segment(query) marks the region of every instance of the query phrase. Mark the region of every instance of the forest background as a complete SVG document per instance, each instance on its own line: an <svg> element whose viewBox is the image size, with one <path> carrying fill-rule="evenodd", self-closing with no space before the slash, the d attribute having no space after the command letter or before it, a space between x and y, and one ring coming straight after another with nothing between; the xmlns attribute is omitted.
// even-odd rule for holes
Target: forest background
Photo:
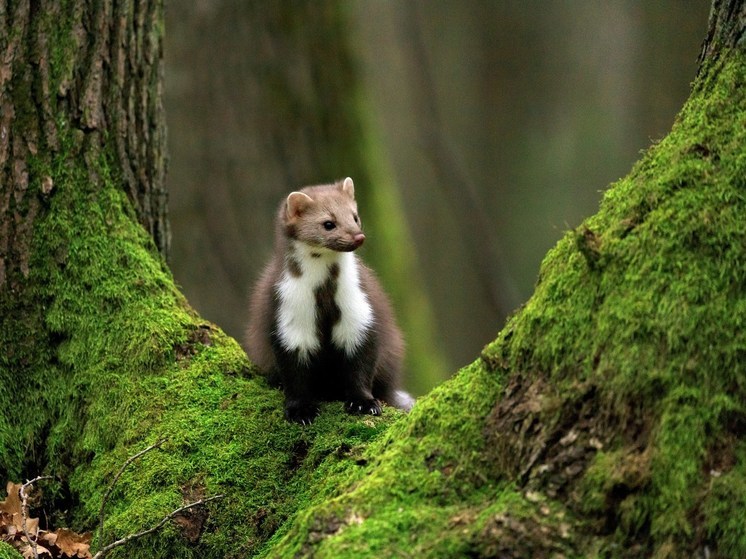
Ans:
<svg viewBox="0 0 746 559"><path fill-rule="evenodd" d="M542 256L567 231L595 212L603 189L626 173L641 151L666 133L690 90L710 4L707 0L568 2L462 0L430 2L349 1L343 30L349 50L332 53L335 75L310 75L310 65L297 53L275 53L271 28L257 29L256 5L234 0L170 2L166 11L164 98L170 160L167 185L172 233L171 268L192 306L237 339L242 339L250 287L272 249L272 222L278 201L289 190L350 175L356 180L368 242L361 251L391 292L409 342L409 388L421 395L470 360L500 331L506 317L531 295ZM333 162L320 163L313 137L335 135L334 101L325 90L355 88L366 115L364 145L378 172L371 174ZM308 43L307 56L322 56L324 37L297 35ZM295 99L299 106L274 106L266 80L273 82L279 98ZM328 103L323 119L303 104Z"/></svg>

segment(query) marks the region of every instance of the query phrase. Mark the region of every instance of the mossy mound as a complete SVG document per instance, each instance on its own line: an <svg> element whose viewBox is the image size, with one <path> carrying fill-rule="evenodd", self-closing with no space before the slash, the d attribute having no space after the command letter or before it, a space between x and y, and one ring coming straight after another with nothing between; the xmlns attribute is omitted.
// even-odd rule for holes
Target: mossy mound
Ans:
<svg viewBox="0 0 746 559"><path fill-rule="evenodd" d="M50 176L55 189L45 197L46 211L37 219L29 272L21 290L0 292L0 335L5 349L0 357L0 404L6 412L0 418L0 474L14 482L41 474L55 475L61 481L44 483L44 508L54 528L64 525L79 531L96 530L102 500L119 468L135 453L162 439L164 443L130 465L118 481L108 501L103 537L96 532L92 548L153 526L176 507L219 493L225 497L168 525L161 532L115 550L112 557L243 557L253 555L291 513L319 495L310 493L317 477L335 472L344 478L356 475L361 446L374 440L400 412L387 408L383 417L353 417L343 413L341 403L326 404L317 422L310 429L287 423L283 417L282 394L257 377L240 346L214 326L201 320L186 304L147 234L139 225L105 153L71 142L58 158L33 168L31 187L40 191L41 177ZM77 148L86 151L86 157L78 157ZM31 514L45 517L38 508Z"/></svg>
<svg viewBox="0 0 746 559"><path fill-rule="evenodd" d="M369 464L363 480L333 500L303 510L262 556L371 557L406 555L421 557L586 557L678 557L699 554L731 558L746 557L745 524L746 330L746 65L740 55L722 55L718 65L704 69L670 135L647 151L630 175L608 189L598 213L562 239L544 259L535 293L476 362L416 405L413 412L367 448Z"/></svg>
<svg viewBox="0 0 746 559"><path fill-rule="evenodd" d="M589 531L609 537L603 549L612 556L680 556L707 548L723 557L746 557L745 541L734 528L746 524L742 504L746 495L738 481L745 473L743 433L746 422L746 224L746 67L740 55L704 72L670 134L647 152L628 177L607 191L598 214L564 239L545 259L535 295L486 352L487 360L530 379L522 383L541 387L521 399L538 404L531 413L543 426L524 441L502 431L493 434L499 448L518 450L505 464L510 472L520 471L524 483L557 495L589 521ZM502 426L510 408L503 401L492 418ZM535 466L526 463L535 451L543 455ZM733 489L726 497L723 484ZM578 453L568 458L570 448Z"/></svg>
<svg viewBox="0 0 746 559"><path fill-rule="evenodd" d="M515 557L540 557L550 553L572 553L572 545L564 511L538 495L524 496L509 479L495 477L493 464L489 461L484 430L485 419L502 389L501 376L492 371L480 360L465 368L453 379L418 402L409 416L401 418L381 437L368 446L365 453L367 466L357 482L340 486L337 479L325 479L323 485L338 495L332 499L319 499L304 508L276 534L260 557L310 557L327 558L350 557L494 557L518 548L521 553Z"/></svg>

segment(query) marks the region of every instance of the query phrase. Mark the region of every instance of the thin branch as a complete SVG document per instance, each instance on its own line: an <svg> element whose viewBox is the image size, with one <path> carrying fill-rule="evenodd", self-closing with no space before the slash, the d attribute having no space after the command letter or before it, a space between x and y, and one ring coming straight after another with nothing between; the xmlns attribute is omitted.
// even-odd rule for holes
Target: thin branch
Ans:
<svg viewBox="0 0 746 559"><path fill-rule="evenodd" d="M22 515L22 529L28 541L31 546L35 559L39 559L36 541L36 537L32 538L28 531L27 526L27 495L23 488L26 486L22 486L20 490L19 490L22 501L21 509Z"/></svg>
<svg viewBox="0 0 746 559"><path fill-rule="evenodd" d="M220 494L211 497L205 498L178 508L167 515L157 524L151 528L134 534L129 535L114 542L102 548L94 555L92 559L101 559L108 553L115 548L126 544L129 542L155 532L165 525L168 520L172 519L179 514L187 510L212 501L224 498L224 494Z"/></svg>
<svg viewBox="0 0 746 559"><path fill-rule="evenodd" d="M166 440L165 438L159 440L155 443L128 458L117 473L109 486L103 498L100 509L99 516L99 525L98 538L99 542L103 542L103 530L105 514L105 507L110 496L117 482L127 467L136 460L152 450L161 446Z"/></svg>
<svg viewBox="0 0 746 559"><path fill-rule="evenodd" d="M26 488L41 480L49 479L53 479L53 476L37 476L37 477L24 483L19 490L19 494L21 498L22 529L32 549L35 559L38 559L38 555L36 539L38 535L38 525L37 528L37 532L32 540L27 528L28 506L28 495L26 492Z"/></svg>

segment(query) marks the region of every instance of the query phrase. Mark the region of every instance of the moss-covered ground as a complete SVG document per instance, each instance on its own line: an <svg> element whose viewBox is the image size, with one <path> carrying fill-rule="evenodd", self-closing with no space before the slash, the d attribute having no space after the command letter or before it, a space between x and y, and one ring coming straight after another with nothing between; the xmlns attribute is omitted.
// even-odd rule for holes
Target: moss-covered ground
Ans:
<svg viewBox="0 0 746 559"><path fill-rule="evenodd" d="M0 559L21 559L22 557L20 553L19 553L12 547L10 545L0 541Z"/></svg>

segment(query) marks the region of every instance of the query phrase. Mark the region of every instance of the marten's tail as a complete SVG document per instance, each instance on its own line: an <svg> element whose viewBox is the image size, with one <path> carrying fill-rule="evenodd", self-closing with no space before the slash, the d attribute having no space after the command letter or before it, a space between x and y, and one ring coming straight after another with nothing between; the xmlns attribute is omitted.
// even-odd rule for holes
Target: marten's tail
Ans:
<svg viewBox="0 0 746 559"><path fill-rule="evenodd" d="M397 408L407 411L411 410L411 409L415 403L415 399L407 392L403 390L395 390L386 401L389 404Z"/></svg>

